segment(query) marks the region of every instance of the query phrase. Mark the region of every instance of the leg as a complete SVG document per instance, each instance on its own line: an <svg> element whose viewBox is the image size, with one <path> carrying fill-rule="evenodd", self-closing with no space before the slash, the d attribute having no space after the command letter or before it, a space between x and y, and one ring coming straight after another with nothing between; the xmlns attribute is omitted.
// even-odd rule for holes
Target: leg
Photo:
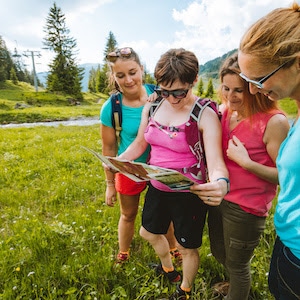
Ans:
<svg viewBox="0 0 300 300"><path fill-rule="evenodd" d="M134 225L138 209L140 194L134 195L126 195L120 194L120 211L121 215L119 220L118 229L119 248L120 252L128 252L134 235Z"/></svg>
<svg viewBox="0 0 300 300"><path fill-rule="evenodd" d="M182 289L189 290L192 288L199 266L200 259L199 256L198 249L190 249L184 248L181 246L179 246L179 249L182 255L183 260L182 261L182 270L183 276L181 286Z"/></svg>
<svg viewBox="0 0 300 300"><path fill-rule="evenodd" d="M167 239L169 244L169 248L172 249L178 248L177 247L177 241L174 234L174 227L172 221L169 227L168 231L165 235Z"/></svg>
<svg viewBox="0 0 300 300"><path fill-rule="evenodd" d="M221 205L221 209L223 217L224 239L225 243L226 259L225 265L229 273L230 281L229 291L226 299L231 300L247 300L249 295L251 285L250 262L254 250L259 243L260 236L265 227L265 218L256 216L245 212L237 205L224 200Z"/></svg>
<svg viewBox="0 0 300 300"><path fill-rule="evenodd" d="M224 242L223 225L222 216L221 212L220 207L209 207L208 210L208 219L207 217L209 235L210 245L211 251L213 256L215 257L218 262L225 266L225 249Z"/></svg>
<svg viewBox="0 0 300 300"><path fill-rule="evenodd" d="M286 300L293 300L300 299L300 289L299 285L300 271L300 259L295 256L280 240L277 236L273 250L268 280L270 292L274 295L275 299Z"/></svg>
<svg viewBox="0 0 300 300"><path fill-rule="evenodd" d="M162 266L166 267L166 268L170 269L174 268L173 265L170 254L169 249L169 244L165 235L161 234L155 234L151 233L148 231L143 227L141 227L140 231L140 235L151 244L159 258L161 262Z"/></svg>

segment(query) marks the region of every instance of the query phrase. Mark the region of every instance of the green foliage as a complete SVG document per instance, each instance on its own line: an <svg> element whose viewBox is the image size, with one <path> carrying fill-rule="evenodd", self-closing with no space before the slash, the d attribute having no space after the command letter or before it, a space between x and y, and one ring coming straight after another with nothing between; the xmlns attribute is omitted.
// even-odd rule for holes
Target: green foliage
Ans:
<svg viewBox="0 0 300 300"><path fill-rule="evenodd" d="M55 55L53 61L49 64L50 70L47 79L47 89L52 92L62 92L71 95L77 99L82 101L81 85L81 81L83 77L83 69L77 66L75 55L76 40L69 36L69 30L66 26L65 21L65 16L59 7L57 7L55 1L50 10L49 14L46 20L44 44L48 50L54 51Z"/></svg>
<svg viewBox="0 0 300 300"><path fill-rule="evenodd" d="M18 84L18 80L15 69L13 68L11 68L10 75L10 80L14 83L12 84L16 84L14 85Z"/></svg>
<svg viewBox="0 0 300 300"><path fill-rule="evenodd" d="M280 107L283 111L285 111L288 116L293 118L296 114L297 116L298 109L297 105L295 101L296 100L288 99L289 98L281 100L278 102Z"/></svg>
<svg viewBox="0 0 300 300"><path fill-rule="evenodd" d="M197 86L197 90L196 94L200 97L203 95L204 91L204 84L202 78L201 76Z"/></svg>
<svg viewBox="0 0 300 300"><path fill-rule="evenodd" d="M219 70L221 66L221 65L226 58L234 53L238 49L234 49L226 53L220 57L214 59L207 62L203 65L200 66L200 70L202 77L204 74L207 78L211 78L218 79L219 77Z"/></svg>
<svg viewBox="0 0 300 300"><path fill-rule="evenodd" d="M212 78L210 78L208 82L207 89L205 94L205 98L206 97L212 98L214 94L214 88Z"/></svg>

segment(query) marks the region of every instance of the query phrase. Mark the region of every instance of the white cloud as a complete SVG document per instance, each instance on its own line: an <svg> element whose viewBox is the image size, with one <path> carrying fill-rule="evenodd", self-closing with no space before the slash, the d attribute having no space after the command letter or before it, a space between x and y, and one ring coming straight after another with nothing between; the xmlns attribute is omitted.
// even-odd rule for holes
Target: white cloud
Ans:
<svg viewBox="0 0 300 300"><path fill-rule="evenodd" d="M152 72L159 56L170 48L181 47L194 51L202 65L207 61L222 55L228 51L238 47L240 38L250 24L273 9L279 7L288 7L293 0L247 0L193 0L152 0L150 5L148 1L125 0L55 0L57 6L61 8L66 17L66 24L70 31L70 35L77 40L79 63L91 62L102 63L104 51L109 31L113 32L120 46L131 46L139 53L148 70ZM37 71L44 71L49 63L52 55L42 49L43 45L42 41L45 35L43 30L50 8L53 4L54 0L0 0L0 33L11 52L17 46L19 53L28 50L41 51L43 57L37 60ZM31 62L27 61L30 68Z"/></svg>

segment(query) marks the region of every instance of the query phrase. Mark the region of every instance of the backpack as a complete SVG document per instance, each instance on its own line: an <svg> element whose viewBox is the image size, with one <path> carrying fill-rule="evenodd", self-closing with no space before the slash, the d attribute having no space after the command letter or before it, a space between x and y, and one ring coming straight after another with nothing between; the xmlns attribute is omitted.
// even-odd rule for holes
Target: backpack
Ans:
<svg viewBox="0 0 300 300"><path fill-rule="evenodd" d="M199 98L195 103L193 108L190 114L190 119L186 122L185 127L186 140L192 153L197 159L197 163L193 166L175 170L185 173L189 173L196 179L206 182L208 179L208 173L206 159L204 151L204 146L202 134L199 131L198 126L198 122L200 119L203 111L208 105L215 112L220 120L221 118L221 114L218 109L218 104L210 99L206 98ZM155 111L158 107L161 102L162 98L157 98L153 103L150 109L149 117L153 115Z"/></svg>
<svg viewBox="0 0 300 300"><path fill-rule="evenodd" d="M112 125L116 132L117 143L119 144L120 142L120 133L122 129L122 107L120 91L116 93L111 95L112 114L111 119L112 117ZM146 85L153 94L156 85L152 84L145 84L145 87Z"/></svg>

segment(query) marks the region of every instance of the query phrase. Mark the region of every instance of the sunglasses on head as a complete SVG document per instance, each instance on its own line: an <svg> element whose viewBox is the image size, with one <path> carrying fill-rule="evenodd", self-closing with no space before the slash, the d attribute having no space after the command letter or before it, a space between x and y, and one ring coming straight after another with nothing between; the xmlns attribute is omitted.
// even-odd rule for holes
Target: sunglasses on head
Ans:
<svg viewBox="0 0 300 300"><path fill-rule="evenodd" d="M126 48L121 48L109 53L106 55L106 59L111 62L115 62L117 59L117 58L121 57L130 58L133 53L133 49L129 47L124 47Z"/></svg>
<svg viewBox="0 0 300 300"><path fill-rule="evenodd" d="M186 89L170 90L166 90L158 88L154 90L155 91L159 97L166 98L167 98L171 95L176 99L181 99L185 98L189 90L190 89Z"/></svg>

